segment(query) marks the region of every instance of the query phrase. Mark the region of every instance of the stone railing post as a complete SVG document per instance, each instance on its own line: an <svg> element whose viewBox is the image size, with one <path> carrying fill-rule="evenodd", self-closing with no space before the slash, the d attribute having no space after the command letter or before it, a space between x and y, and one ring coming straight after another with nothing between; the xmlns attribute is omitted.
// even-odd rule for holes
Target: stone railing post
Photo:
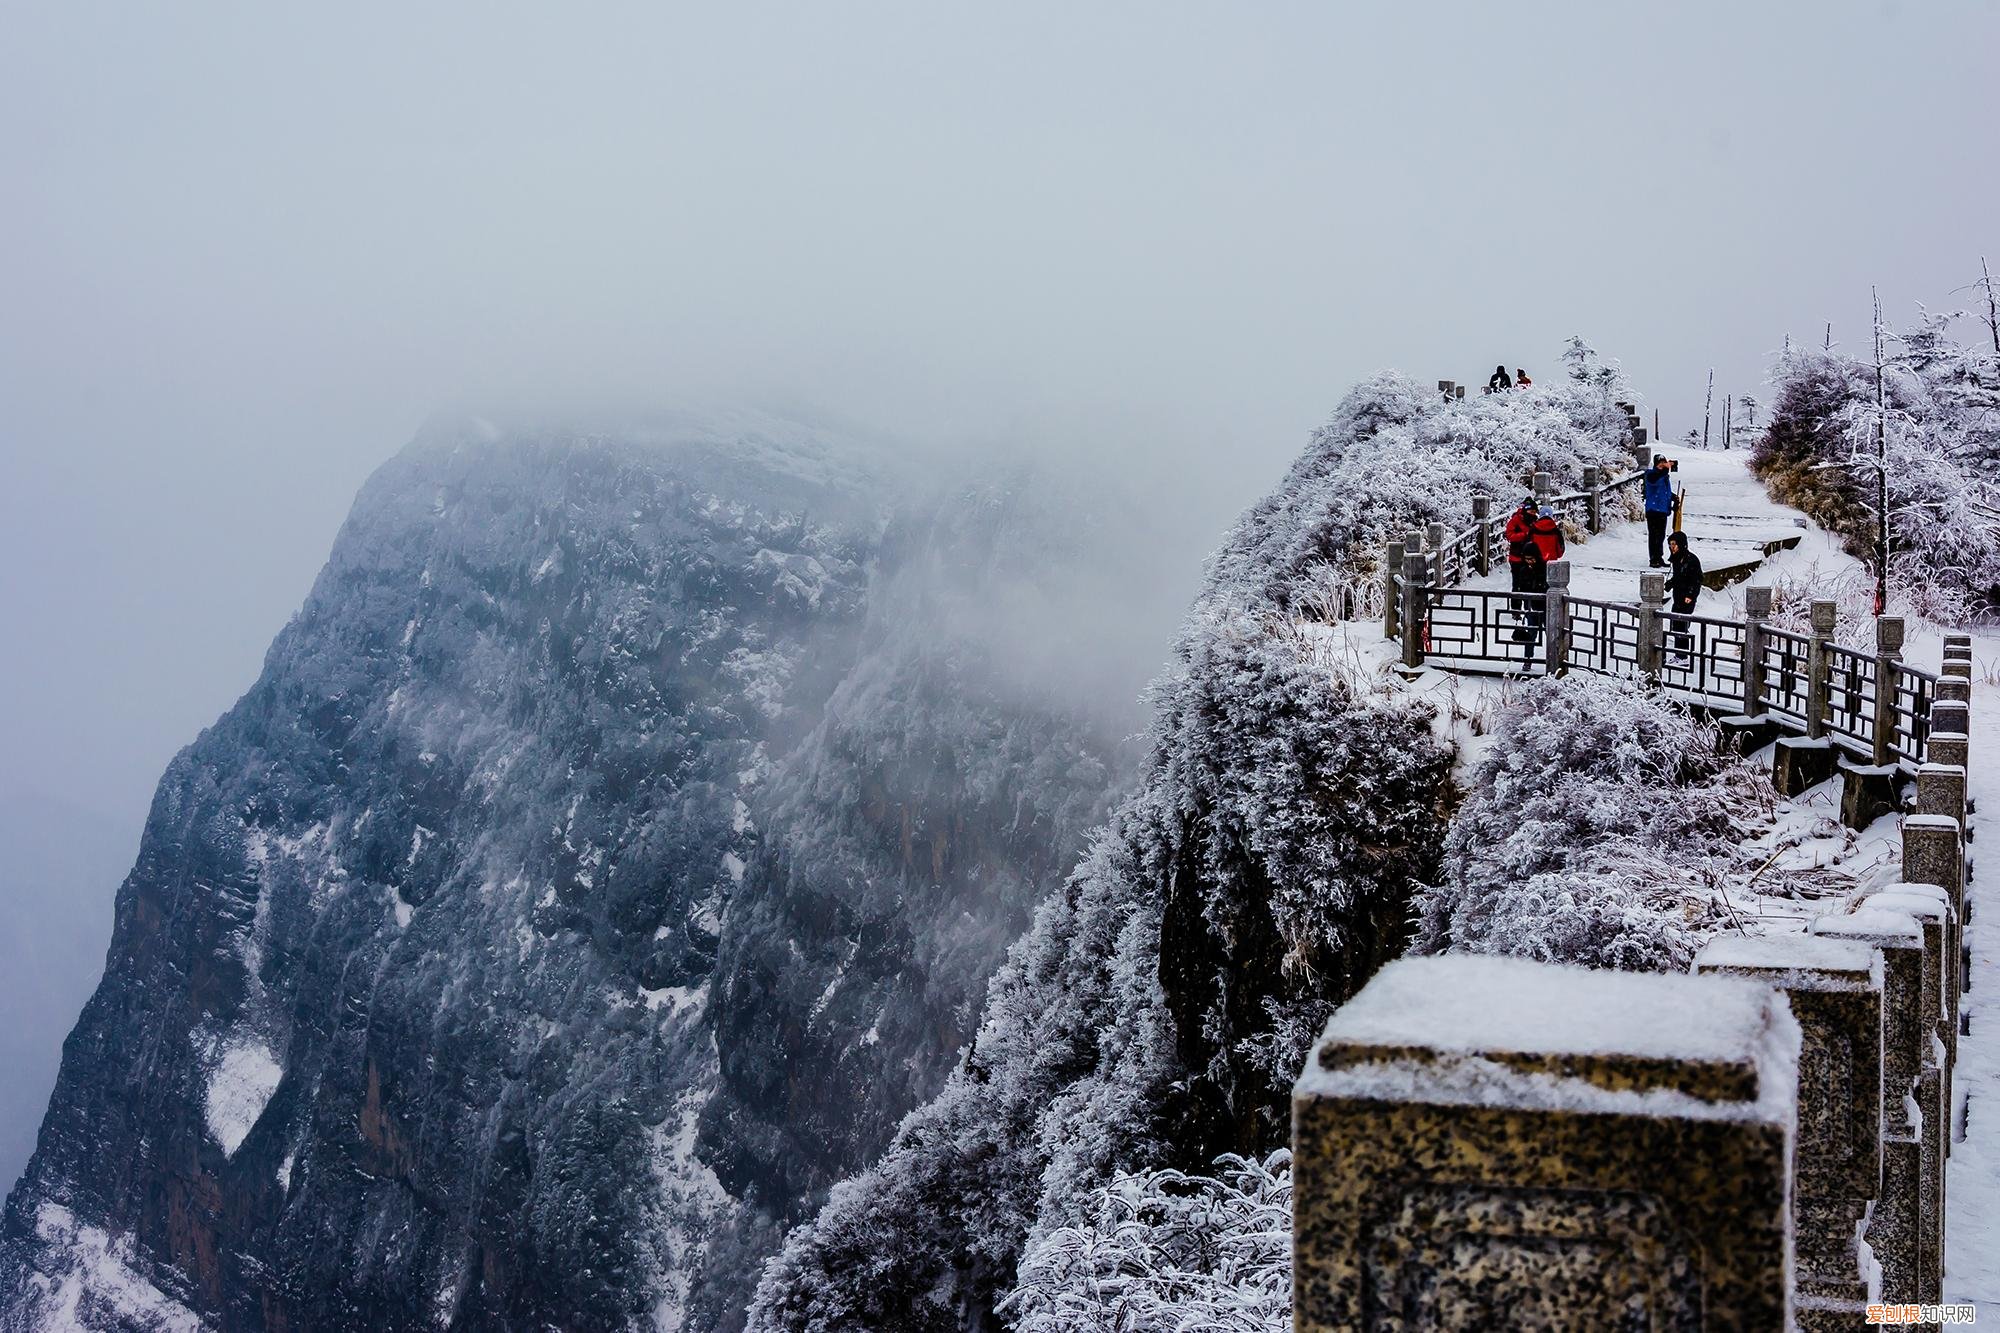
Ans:
<svg viewBox="0 0 2000 1333"><path fill-rule="evenodd" d="M1384 567L1384 622L1385 638L1393 640L1399 636L1402 615L1399 582L1404 563L1405 545L1403 541L1391 541L1386 544Z"/></svg>
<svg viewBox="0 0 2000 1333"><path fill-rule="evenodd" d="M1930 886L1906 885L1866 897L1862 908L1908 915L1919 924L1923 943L1920 1053L1915 1100L1921 1117L1917 1126L1921 1152L1919 1186L1919 1301L1937 1301L1942 1297L1945 1161L1948 1151L1949 1096L1949 1056L1937 1032L1947 971L1944 956L1949 940L1949 909L1940 894L1925 892Z"/></svg>
<svg viewBox="0 0 2000 1333"><path fill-rule="evenodd" d="M1801 1328L1860 1326L1868 1293L1856 1242L1856 1228L1879 1191L1881 1171L1882 972L1875 950L1863 942L1791 933L1758 936L1724 935L1711 940L1695 960L1694 971L1752 978L1784 991L1802 1032L1794 1201L1796 1290Z"/></svg>
<svg viewBox="0 0 2000 1333"><path fill-rule="evenodd" d="M1553 479L1550 473L1537 471L1531 474L1531 486L1541 511L1548 513L1554 493Z"/></svg>
<svg viewBox="0 0 2000 1333"><path fill-rule="evenodd" d="M1583 485L1586 492L1586 529L1593 534L1599 533L1603 527L1602 506L1602 468L1593 465L1583 468Z"/></svg>
<svg viewBox="0 0 2000 1333"><path fill-rule="evenodd" d="M1633 443L1632 448L1636 466L1641 469L1651 465L1652 453L1647 429L1642 426L1630 427Z"/></svg>
<svg viewBox="0 0 2000 1333"><path fill-rule="evenodd" d="M1745 612L1746 616L1742 666L1743 688L1743 715L1755 718L1763 713L1766 674L1765 657L1765 629L1772 606L1773 590L1769 585L1751 585L1744 590Z"/></svg>
<svg viewBox="0 0 2000 1333"><path fill-rule="evenodd" d="M1806 732L1808 738L1817 739L1825 736L1830 700L1830 647L1837 620L1837 604L1830 600L1816 600L1811 603L1811 638L1808 653L1808 676Z"/></svg>
<svg viewBox="0 0 2000 1333"><path fill-rule="evenodd" d="M1293 1328L1299 1333L1388 1328L1624 1328L1643 1309L1652 1328L1782 1329L1790 1325L1791 1202L1801 1033L1785 999L1765 983L1737 978L1594 971L1470 954L1395 960L1332 1017L1293 1089Z"/></svg>
<svg viewBox="0 0 2000 1333"><path fill-rule="evenodd" d="M1426 530L1426 545L1432 556L1432 564L1430 582L1437 587L1450 586L1455 581L1449 578L1445 563L1449 554L1447 549L1449 533L1446 524L1434 521Z"/></svg>
<svg viewBox="0 0 2000 1333"><path fill-rule="evenodd" d="M1895 676L1905 636L1905 624L1901 617L1882 616L1876 620L1875 692L1872 728L1873 765L1886 766L1895 762L1894 741L1895 717Z"/></svg>
<svg viewBox="0 0 2000 1333"><path fill-rule="evenodd" d="M1944 677L1957 677L1970 680L1972 666L1969 636L1949 635L1945 640L1942 655L1940 675Z"/></svg>
<svg viewBox="0 0 2000 1333"><path fill-rule="evenodd" d="M1931 709L1930 725L1932 732L1957 733L1969 733L1969 701L1934 698Z"/></svg>
<svg viewBox="0 0 2000 1333"><path fill-rule="evenodd" d="M1455 384L1453 380L1447 379L1437 380L1437 387L1443 400L1451 402L1454 398Z"/></svg>
<svg viewBox="0 0 2000 1333"><path fill-rule="evenodd" d="M1884 1299L1900 1303L1936 1299L1923 1295L1922 1147L1920 1127L1912 1116L1925 1041L1930 1036L1922 1006L1923 940L1919 924L1905 913L1866 909L1848 915L1817 918L1811 925L1813 935L1861 941L1880 950L1883 956L1882 1185L1865 1238L1882 1266Z"/></svg>
<svg viewBox="0 0 2000 1333"><path fill-rule="evenodd" d="M1571 570L1567 558L1549 562L1546 571L1545 617L1545 673L1552 676L1560 673L1565 668L1568 642L1568 591Z"/></svg>
<svg viewBox="0 0 2000 1333"><path fill-rule="evenodd" d="M1493 540L1492 497L1481 495L1473 498L1473 513L1477 534L1477 543L1474 558L1476 572L1483 577L1491 572L1491 559Z"/></svg>
<svg viewBox="0 0 2000 1333"><path fill-rule="evenodd" d="M1904 818L1902 832L1903 879L1908 882L1936 884L1943 889L1955 915L1964 919L1964 855L1960 821L1948 815L1919 813Z"/></svg>
<svg viewBox="0 0 2000 1333"><path fill-rule="evenodd" d="M1637 645L1638 669L1648 682L1657 682L1661 664L1661 630L1660 609L1666 597L1665 576L1658 572L1645 572L1640 574L1640 587L1637 610Z"/></svg>
<svg viewBox="0 0 2000 1333"><path fill-rule="evenodd" d="M1420 668L1424 660L1423 623L1428 589L1428 556L1420 549L1406 549L1403 568L1402 605L1402 662L1406 669Z"/></svg>

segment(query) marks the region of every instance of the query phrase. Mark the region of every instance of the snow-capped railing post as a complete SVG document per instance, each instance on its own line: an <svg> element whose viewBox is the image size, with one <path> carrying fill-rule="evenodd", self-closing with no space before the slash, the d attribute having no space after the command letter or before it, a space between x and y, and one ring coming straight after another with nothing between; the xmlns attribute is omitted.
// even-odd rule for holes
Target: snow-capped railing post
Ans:
<svg viewBox="0 0 2000 1333"><path fill-rule="evenodd" d="M1930 714L1930 723L1933 733L1956 733L1969 734L1969 699L1963 701L1952 698L1934 698Z"/></svg>
<svg viewBox="0 0 2000 1333"><path fill-rule="evenodd" d="M1814 600L1810 609L1811 636L1808 655L1808 683L1805 721L1807 738L1818 739L1825 737L1830 700L1830 648L1837 621L1837 604L1831 600Z"/></svg>
<svg viewBox="0 0 2000 1333"><path fill-rule="evenodd" d="M1745 629L1742 652L1743 716L1754 718L1763 713L1766 675L1764 634L1773 599L1773 589L1768 585L1754 585L1744 589Z"/></svg>
<svg viewBox="0 0 2000 1333"><path fill-rule="evenodd" d="M1790 1328L1791 1207L1801 1033L1785 999L1765 983L1737 978L1595 971L1472 954L1392 961L1332 1017L1293 1089L1293 1326L1297 1333L1384 1328L1623 1328L1643 1309L1650 1328Z"/></svg>
<svg viewBox="0 0 2000 1333"><path fill-rule="evenodd" d="M1549 510L1554 492L1553 478L1548 472L1536 471L1531 476L1532 491L1536 497L1539 509L1545 512Z"/></svg>
<svg viewBox="0 0 2000 1333"><path fill-rule="evenodd" d="M1917 921L1905 913L1866 909L1849 915L1822 917L1811 923L1814 936L1861 941L1879 950L1883 959L1883 1053L1881 1083L1882 1181L1865 1238L1883 1269L1883 1299L1899 1302L1921 1301L1922 1141L1914 1111L1923 1044L1931 1036L1922 1011L1923 936Z"/></svg>
<svg viewBox="0 0 2000 1333"><path fill-rule="evenodd" d="M1402 661L1406 668L1414 669L1422 666L1424 660L1423 623L1427 595L1429 557L1421 550L1406 546L1403 568L1402 591Z"/></svg>
<svg viewBox="0 0 2000 1333"><path fill-rule="evenodd" d="M1891 886L1864 899L1863 909L1903 913L1919 923L1923 944L1920 1055L1915 1099L1920 1115L1919 1235L1920 1301L1941 1300L1944 1258L1945 1164L1949 1149L1950 1093L1950 1056L1937 1031L1944 1010L1943 995L1950 982L1945 956L1952 933L1949 908L1936 885L1905 883Z"/></svg>
<svg viewBox="0 0 2000 1333"><path fill-rule="evenodd" d="M1405 543L1397 539L1387 542L1384 564L1384 622L1385 638L1393 640L1399 636L1402 613L1399 588L1405 553Z"/></svg>
<svg viewBox="0 0 2000 1333"><path fill-rule="evenodd" d="M1820 1326L1818 1316L1841 1327L1857 1327L1865 1314L1867 1287L1860 1267L1856 1228L1879 1189L1881 1170L1882 979L1875 950L1862 942L1788 933L1756 936L1725 934L1714 938L1695 959L1694 972L1758 979L1784 992L1801 1029L1798 1135L1794 1168L1794 1273L1802 1329Z"/></svg>
<svg viewBox="0 0 2000 1333"><path fill-rule="evenodd" d="M1472 499L1473 515L1477 531L1477 543L1474 555L1475 569L1482 578L1491 572L1491 558L1493 539L1492 498L1480 494Z"/></svg>
<svg viewBox="0 0 2000 1333"><path fill-rule="evenodd" d="M1883 616L1876 620L1875 692L1872 725L1873 765L1886 767L1895 763L1895 676L1905 638L1905 623L1901 617Z"/></svg>
<svg viewBox="0 0 2000 1333"><path fill-rule="evenodd" d="M1945 636L1940 676L1955 676L1970 680L1972 672L1971 647L1970 636L1955 634Z"/></svg>
<svg viewBox="0 0 2000 1333"><path fill-rule="evenodd" d="M1595 534L1602 530L1603 473L1600 467L1593 465L1583 468L1583 483L1586 493L1586 524L1588 532Z"/></svg>
<svg viewBox="0 0 2000 1333"><path fill-rule="evenodd" d="M1569 638L1568 593L1571 571L1567 559L1557 559L1546 566L1546 588L1544 600L1545 624L1544 652L1546 674L1554 676L1565 668Z"/></svg>
<svg viewBox="0 0 2000 1333"><path fill-rule="evenodd" d="M1641 572L1637 614L1637 666L1641 676L1649 682L1657 683L1661 666L1661 631L1660 608L1666 597L1665 576L1657 571Z"/></svg>
<svg viewBox="0 0 2000 1333"><path fill-rule="evenodd" d="M1807 679L1804 706L1805 736L1779 736L1773 748L1773 783L1783 795L1794 796L1834 776L1839 756L1833 740L1827 735L1830 704L1831 650L1838 606L1828 599L1811 603L1811 635L1807 645Z"/></svg>

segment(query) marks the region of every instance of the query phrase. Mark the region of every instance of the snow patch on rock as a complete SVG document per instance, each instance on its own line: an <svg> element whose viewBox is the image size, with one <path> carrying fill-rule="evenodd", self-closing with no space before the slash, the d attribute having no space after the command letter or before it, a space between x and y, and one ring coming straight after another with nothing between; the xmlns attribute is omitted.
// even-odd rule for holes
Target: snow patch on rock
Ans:
<svg viewBox="0 0 2000 1333"><path fill-rule="evenodd" d="M206 1126L211 1137L222 1147L225 1157L232 1157L256 1122L282 1079L284 1068L267 1047L255 1039L241 1039L225 1047L211 1072L204 1103Z"/></svg>

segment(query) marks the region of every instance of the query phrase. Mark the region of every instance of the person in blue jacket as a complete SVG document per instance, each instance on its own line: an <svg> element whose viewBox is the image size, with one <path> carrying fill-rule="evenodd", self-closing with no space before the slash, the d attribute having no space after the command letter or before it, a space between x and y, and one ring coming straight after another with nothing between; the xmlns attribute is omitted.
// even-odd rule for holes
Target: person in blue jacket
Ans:
<svg viewBox="0 0 2000 1333"><path fill-rule="evenodd" d="M1663 545L1674 503L1670 461L1663 455L1656 455L1653 467L1646 473L1643 483L1643 498L1648 531L1649 566L1653 568L1665 567Z"/></svg>

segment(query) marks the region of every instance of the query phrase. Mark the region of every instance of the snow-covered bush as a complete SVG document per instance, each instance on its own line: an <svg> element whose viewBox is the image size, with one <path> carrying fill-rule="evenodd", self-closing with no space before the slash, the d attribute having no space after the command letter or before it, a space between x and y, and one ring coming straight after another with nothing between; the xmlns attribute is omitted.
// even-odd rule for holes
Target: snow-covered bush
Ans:
<svg viewBox="0 0 2000 1333"><path fill-rule="evenodd" d="M1683 970L1715 919L1711 887L1735 862L1741 834L1769 808L1769 788L1749 766L1717 756L1712 734L1681 708L1624 679L1578 675L1536 681L1502 717L1490 747L1475 767L1447 839L1443 879L1419 895L1419 950L1498 953L1598 967L1660 971Z"/></svg>
<svg viewBox="0 0 2000 1333"><path fill-rule="evenodd" d="M1093 1192L1078 1224L1055 1229L1032 1244L1021 1260L1019 1282L1002 1309L1014 1318L1014 1333L1279 1333L1290 1328L1290 1150L1279 1149L1261 1162L1230 1155L1217 1160L1215 1175L1191 1176L1172 1169L1121 1175Z"/></svg>
<svg viewBox="0 0 2000 1333"><path fill-rule="evenodd" d="M1216 579L1252 585L1287 608L1307 610L1298 600L1307 593L1326 605L1329 584L1351 586L1361 598L1377 578L1385 542L1436 521L1460 532L1472 522L1472 498L1485 493L1504 509L1532 471L1548 472L1563 490L1580 485L1584 466L1628 467L1626 420L1604 381L1556 377L1523 390L1450 401L1396 372L1384 372L1362 382L1346 395L1275 493L1247 513L1215 560Z"/></svg>
<svg viewBox="0 0 2000 1333"><path fill-rule="evenodd" d="M1959 316L1923 314L1909 331L1887 331L1879 407L1875 364L1829 349L1787 347L1772 374L1776 395L1770 422L1756 443L1752 465L1777 499L1797 506L1844 539L1851 554L1873 563L1877 541L1875 461L1879 431L1887 456L1891 588L1932 619L1966 618L2000 609L2000 352L1955 342L1950 330Z"/></svg>

